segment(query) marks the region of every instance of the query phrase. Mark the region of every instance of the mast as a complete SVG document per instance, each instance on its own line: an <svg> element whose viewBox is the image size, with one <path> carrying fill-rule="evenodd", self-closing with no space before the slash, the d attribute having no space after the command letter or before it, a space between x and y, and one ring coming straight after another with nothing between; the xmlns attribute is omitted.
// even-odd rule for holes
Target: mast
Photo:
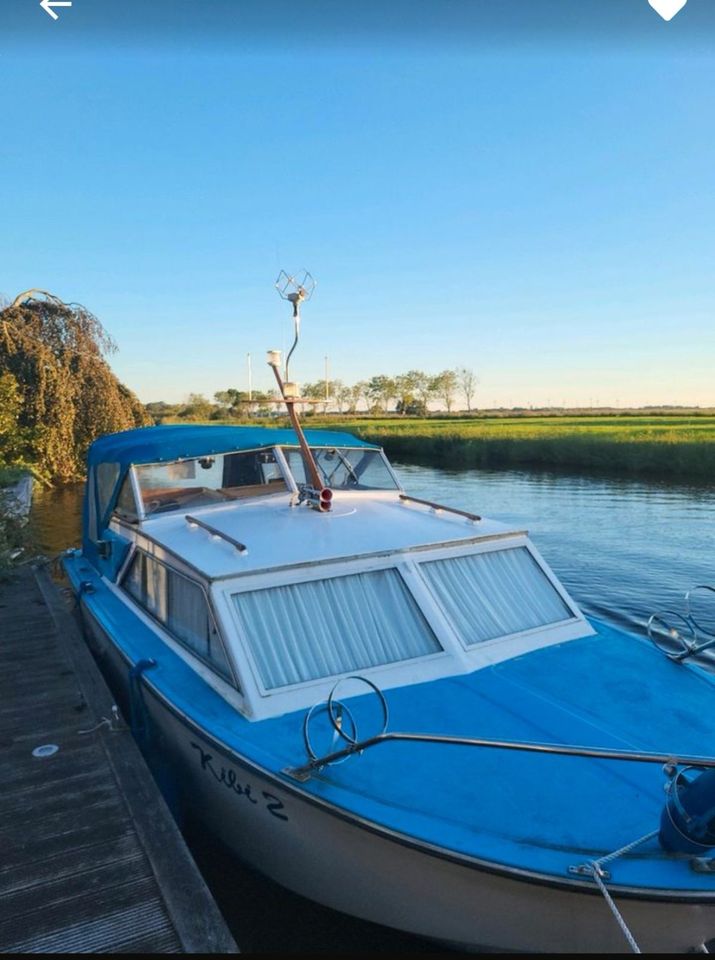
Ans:
<svg viewBox="0 0 715 960"><path fill-rule="evenodd" d="M299 400L297 383L289 380L289 366L291 358L298 344L300 332L300 305L310 299L314 291L316 283L312 276L305 270L300 281L289 275L285 271L281 271L275 284L281 298L293 304L294 340L286 359L285 368L286 377L284 382L280 372L281 350L268 350L267 361L272 369L294 430L296 434L309 478L311 483L302 485L299 496L300 501L306 500L313 508L323 512L330 510L333 492L324 485L313 456L301 426L296 406Z"/></svg>

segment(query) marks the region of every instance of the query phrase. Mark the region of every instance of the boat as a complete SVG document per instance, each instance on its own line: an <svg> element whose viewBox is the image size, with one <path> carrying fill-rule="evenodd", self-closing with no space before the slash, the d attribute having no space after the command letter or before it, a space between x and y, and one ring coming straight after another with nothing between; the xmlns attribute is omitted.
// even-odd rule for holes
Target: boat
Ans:
<svg viewBox="0 0 715 960"><path fill-rule="evenodd" d="M523 529L408 495L382 449L347 433L302 429L294 385L282 378L274 351L269 360L291 416L292 428L162 424L101 437L89 448L82 548L65 552L62 563L78 601L88 641L139 741L160 756L179 798L236 856L285 887L339 911L465 949L559 952L704 952L715 933L715 723L709 643L690 611L653 617L643 637L585 615Z"/></svg>

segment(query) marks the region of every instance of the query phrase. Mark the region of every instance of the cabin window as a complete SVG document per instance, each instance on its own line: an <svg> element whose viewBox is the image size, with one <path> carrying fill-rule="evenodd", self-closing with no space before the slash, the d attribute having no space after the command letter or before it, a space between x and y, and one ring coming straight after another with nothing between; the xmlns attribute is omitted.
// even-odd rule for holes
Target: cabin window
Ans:
<svg viewBox="0 0 715 960"><path fill-rule="evenodd" d="M178 640L214 668L226 679L232 682L231 673L222 644L209 609L207 598L199 584L138 549L123 581L124 589Z"/></svg>
<svg viewBox="0 0 715 960"><path fill-rule="evenodd" d="M482 642L571 619L575 616L526 547L520 547L420 563L420 568L457 632L467 646L472 646Z"/></svg>
<svg viewBox="0 0 715 960"><path fill-rule="evenodd" d="M248 646L258 669L263 687L268 690L412 659L441 652L442 648L395 568L321 580L298 583L234 594L232 599Z"/></svg>
<svg viewBox="0 0 715 960"><path fill-rule="evenodd" d="M117 482L120 472L120 467L119 463L104 462L97 464L96 473L99 517L104 518Z"/></svg>
<svg viewBox="0 0 715 960"><path fill-rule="evenodd" d="M250 497L262 496L288 490L273 450L254 450L235 453L212 455L162 464L135 466L146 516L191 507L196 507Z"/></svg>
<svg viewBox="0 0 715 960"><path fill-rule="evenodd" d="M324 448L311 448L318 471L325 486L335 489L351 489L355 490L378 489L397 489L397 485L380 450L366 448L340 447L326 447ZM296 483L303 484L308 482L308 472L305 467L301 450L295 448L285 448L284 452Z"/></svg>
<svg viewBox="0 0 715 960"><path fill-rule="evenodd" d="M116 512L125 520L134 521L138 519L137 507L130 474L127 474L122 484L115 507Z"/></svg>

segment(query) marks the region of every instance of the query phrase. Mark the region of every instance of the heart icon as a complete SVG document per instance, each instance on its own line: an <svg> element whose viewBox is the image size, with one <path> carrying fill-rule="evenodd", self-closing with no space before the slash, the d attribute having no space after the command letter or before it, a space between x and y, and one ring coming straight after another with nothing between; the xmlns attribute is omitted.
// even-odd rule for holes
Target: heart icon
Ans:
<svg viewBox="0 0 715 960"><path fill-rule="evenodd" d="M670 21L686 4L688 0L648 0L651 7L666 21Z"/></svg>

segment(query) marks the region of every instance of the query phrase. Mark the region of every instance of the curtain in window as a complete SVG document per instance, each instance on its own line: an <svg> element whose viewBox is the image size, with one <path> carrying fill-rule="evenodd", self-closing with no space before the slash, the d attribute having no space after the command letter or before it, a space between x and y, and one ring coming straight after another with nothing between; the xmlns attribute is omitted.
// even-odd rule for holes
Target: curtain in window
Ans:
<svg viewBox="0 0 715 960"><path fill-rule="evenodd" d="M166 622L167 616L167 594L166 583L167 569L152 557L144 554L143 586L146 606L149 612L162 622Z"/></svg>
<svg viewBox="0 0 715 960"><path fill-rule="evenodd" d="M470 645L571 618L572 613L527 549L523 547L422 563L420 568L456 630L466 644Z"/></svg>
<svg viewBox="0 0 715 960"><path fill-rule="evenodd" d="M257 663L264 687L270 689L414 658L440 651L440 646L397 571L390 569L235 594L233 600L250 648Z"/></svg>
<svg viewBox="0 0 715 960"><path fill-rule="evenodd" d="M179 640L202 658L210 662L223 677L233 683L232 673L222 644L210 616L207 598L198 584L168 568L164 564L141 551L137 551L123 582L124 589L132 596Z"/></svg>
<svg viewBox="0 0 715 960"><path fill-rule="evenodd" d="M125 588L151 614L162 623L166 623L167 613L166 568L157 560L137 550L124 584Z"/></svg>
<svg viewBox="0 0 715 960"><path fill-rule="evenodd" d="M204 658L209 658L209 619L205 595L198 585L171 571L167 571L169 592L168 613L166 623L169 630Z"/></svg>

